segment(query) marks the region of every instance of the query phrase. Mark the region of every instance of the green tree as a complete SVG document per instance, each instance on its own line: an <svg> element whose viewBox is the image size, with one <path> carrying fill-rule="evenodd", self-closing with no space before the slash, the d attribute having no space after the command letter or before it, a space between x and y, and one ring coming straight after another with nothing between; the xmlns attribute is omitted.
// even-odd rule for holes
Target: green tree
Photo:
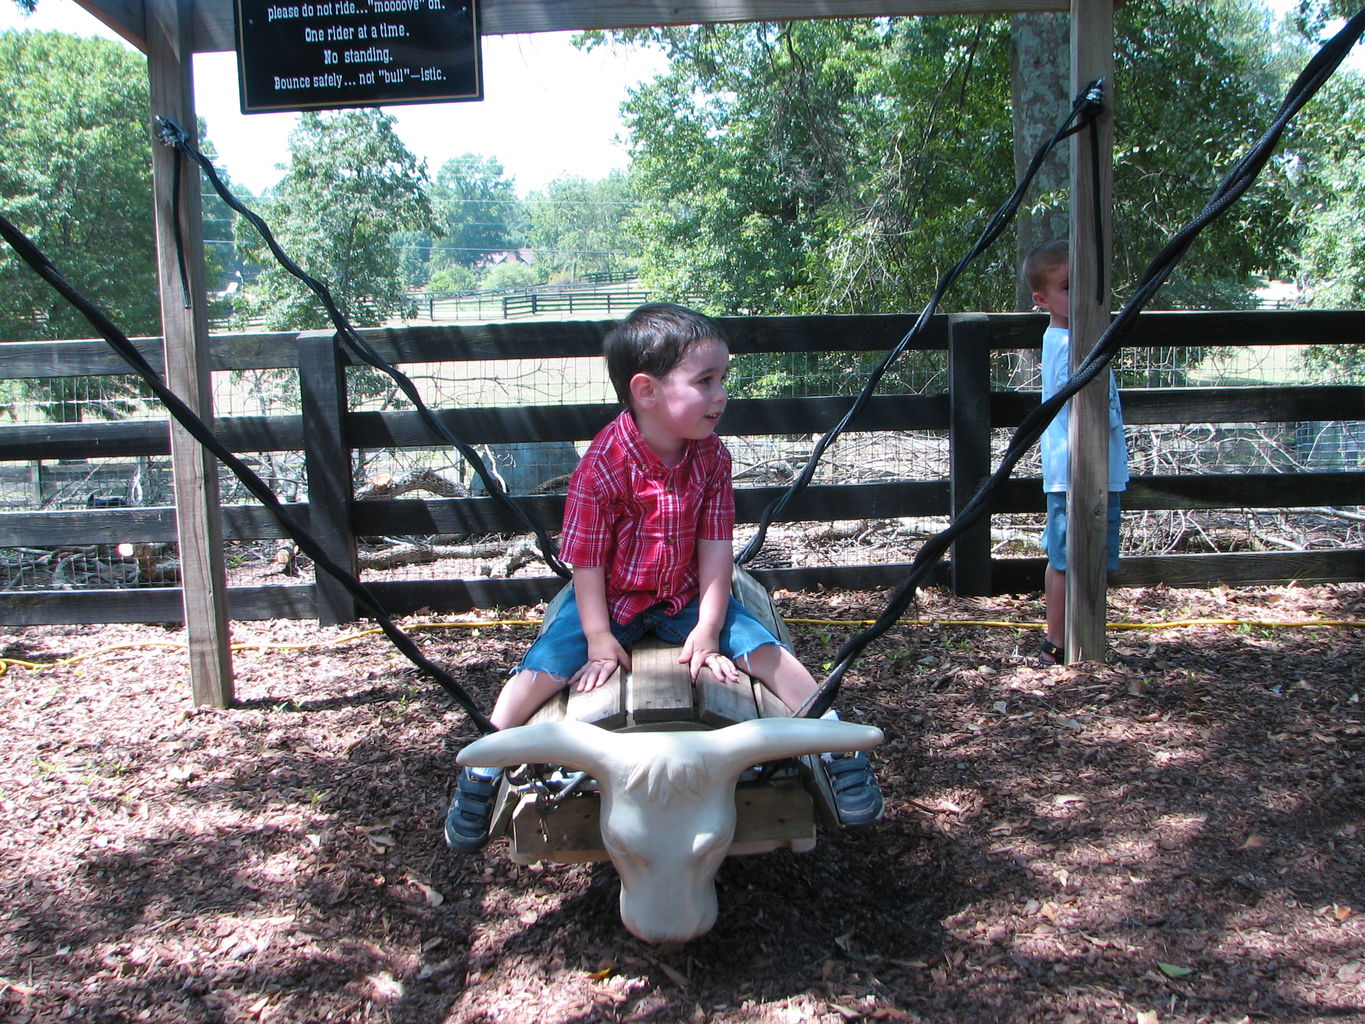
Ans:
<svg viewBox="0 0 1365 1024"><path fill-rule="evenodd" d="M1360 10L1358 0L1299 0L1291 15L1291 24L1303 37L1316 40L1322 33L1332 18L1349 18Z"/></svg>
<svg viewBox="0 0 1365 1024"><path fill-rule="evenodd" d="M855 91L862 69L879 63L876 53L887 45L886 30L870 22L812 21L806 22L641 30L625 36L661 47L670 57L671 71L634 92L624 109L632 140L631 180L642 203L633 227L642 243L642 272L649 285L672 297L701 296L714 312L803 311L810 307L811 269L826 259L827 215L845 206L852 193L851 169L857 166Z"/></svg>
<svg viewBox="0 0 1365 1024"><path fill-rule="evenodd" d="M406 288L413 289L425 286L430 275L430 262L434 240L430 233L421 231L400 231L394 233L392 240L398 252L401 277Z"/></svg>
<svg viewBox="0 0 1365 1024"><path fill-rule="evenodd" d="M537 267L516 261L506 261L490 267L481 275L480 284L481 290L500 291L529 288L545 283L545 276Z"/></svg>
<svg viewBox="0 0 1365 1024"><path fill-rule="evenodd" d="M505 176L503 165L494 158L471 153L445 162L439 169L429 192L436 219L444 238L441 248L433 254L432 271L455 265L473 266L489 254L522 247L525 233L525 211L516 193L513 180Z"/></svg>
<svg viewBox="0 0 1365 1024"><path fill-rule="evenodd" d="M1006 21L940 17L857 21L823 21L663 30L631 34L665 48L671 71L635 93L625 106L632 137L632 182L642 201L634 226L643 242L642 278L660 293L722 313L870 312L906 309L925 300L952 253L966 249L986 212L979 185L1008 181L1013 173L1010 125L1000 98L1008 95L1008 27ZM747 395L785 394L799 381L803 393L848 393L859 385L870 360L841 354L791 365L785 359L749 356L735 364L736 390ZM918 387L938 369L912 355L897 365L901 387ZM986 287L1013 293L1012 272L985 274Z"/></svg>
<svg viewBox="0 0 1365 1024"><path fill-rule="evenodd" d="M51 32L0 32L0 208L53 260L73 286L102 307L129 335L156 335L159 328L145 61L115 42ZM94 332L84 318L5 247L0 253L0 340L33 340L88 337ZM62 378L24 383L22 399L40 403L51 418L116 417L129 409L127 399L139 391L130 379L111 378L97 395L86 395L83 381Z"/></svg>
<svg viewBox="0 0 1365 1024"><path fill-rule="evenodd" d="M644 30L625 37L661 47L671 59L670 71L634 92L626 107L633 151L632 182L645 200L636 226L644 240L645 279L668 295L700 297L717 312L889 311L919 308L941 276L967 249L1012 184L1008 19L997 17L935 17ZM1213 187L1271 117L1281 86L1263 7L1230 0L1133 0L1120 9L1117 26L1115 288L1120 298L1165 239L1200 210ZM1232 214L1210 229L1163 296L1168 305L1243 304L1255 274L1287 267L1296 237L1286 168L1278 164ZM951 292L944 309L1012 309L1015 293L1014 252L1004 241ZM1065 192L1053 191L1039 202L1054 209L1067 203Z"/></svg>
<svg viewBox="0 0 1365 1024"><path fill-rule="evenodd" d="M475 289L479 282L479 274L474 268L456 264L443 267L432 272L428 280L427 290L437 292L450 292L471 291Z"/></svg>
<svg viewBox="0 0 1365 1024"><path fill-rule="evenodd" d="M239 288L247 267L237 249L234 227L237 215L214 189L203 173L199 171L202 197L201 216L203 228L206 288L210 295L209 316L214 321L226 319L231 314L231 297L220 301L216 296L236 284ZM199 124L200 151L214 163L218 177L228 189L239 196L228 173L218 162L218 155L212 141L207 138L202 117Z"/></svg>
<svg viewBox="0 0 1365 1024"><path fill-rule="evenodd" d="M1365 171L1358 157L1365 142L1365 81L1357 74L1338 72L1338 80L1330 84L1313 115L1313 126L1319 145L1301 154L1297 168L1303 185L1301 214L1307 227L1301 265L1303 276L1313 284L1312 304L1322 308L1357 308L1365 304L1365 224L1360 213L1365 207Z"/></svg>
<svg viewBox="0 0 1365 1024"><path fill-rule="evenodd" d="M1365 171L1359 157L1365 146L1365 79L1358 71L1342 68L1303 113L1305 144L1300 146L1292 169L1301 188L1295 219L1303 224L1305 233L1298 278L1307 284L1313 308L1365 308ZM1344 383L1365 383L1365 356L1358 345L1311 346L1304 354L1305 365L1316 379ZM1309 40L1317 42L1331 9L1299 21Z"/></svg>
<svg viewBox="0 0 1365 1024"><path fill-rule="evenodd" d="M1281 99L1289 62L1298 65L1298 56L1279 53L1270 31L1270 17L1263 5L1227 0L1143 0L1121 8L1116 23L1115 237L1114 270L1116 293L1121 298L1171 234L1194 218L1217 185L1271 121ZM1158 298L1158 304L1168 308L1241 308L1255 303L1251 292L1262 274L1279 275L1290 270L1301 235L1293 218L1293 191L1286 160L1272 162L1244 197L1200 236Z"/></svg>
<svg viewBox="0 0 1365 1024"><path fill-rule="evenodd" d="M426 170L394 133L394 117L372 109L304 114L290 137L290 160L286 174L257 209L285 251L312 276L325 283L341 310L356 327L376 326L405 309L407 302L394 235L403 231L433 231L430 204L423 189ZM290 330L330 326L330 318L309 289L274 261L250 224L238 223L237 234L240 250L265 268L245 289L238 313L247 318L261 317L270 330Z"/></svg>
<svg viewBox="0 0 1365 1024"><path fill-rule="evenodd" d="M550 278L570 281L581 280L588 274L621 272L633 267L638 258L639 242L627 232L627 223L637 202L624 172L616 171L598 182L576 176L564 176L551 181L543 191L530 194L526 204L530 215L529 242L536 255L536 263Z"/></svg>

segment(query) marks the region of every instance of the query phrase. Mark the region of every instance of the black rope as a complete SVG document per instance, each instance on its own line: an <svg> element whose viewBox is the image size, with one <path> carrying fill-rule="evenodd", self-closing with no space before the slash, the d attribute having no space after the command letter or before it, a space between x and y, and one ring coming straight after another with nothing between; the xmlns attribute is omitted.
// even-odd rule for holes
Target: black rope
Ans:
<svg viewBox="0 0 1365 1024"><path fill-rule="evenodd" d="M174 225L174 234L177 262L182 292L183 309L191 308L191 299L188 272L181 228L181 195L182 161L177 157L174 161L172 193L172 221Z"/></svg>
<svg viewBox="0 0 1365 1024"><path fill-rule="evenodd" d="M1091 120L1089 128L1093 206L1092 215L1093 242L1096 254L1095 264L1097 268L1095 298L1096 303L1107 302L1106 265L1104 242L1104 212L1102 207L1100 133L1098 120Z"/></svg>
<svg viewBox="0 0 1365 1024"><path fill-rule="evenodd" d="M818 717L832 705L843 677L862 651L900 619L923 580L954 540L988 513L990 496L1034 444L1062 406L1108 366L1137 315L1149 304L1199 234L1238 200L1255 181L1273 153L1290 121L1329 79L1365 31L1365 9L1361 10L1313 57L1286 94L1270 126L1224 178L1199 214L1173 237L1150 262L1136 288L1133 298L1118 312L1074 373L1058 392L1029 413L1019 425L995 472L988 478L945 530L926 541L913 559L908 577L900 584L876 622L846 641L836 653L832 670L816 693L796 712L797 716Z"/></svg>
<svg viewBox="0 0 1365 1024"><path fill-rule="evenodd" d="M754 535L735 559L739 565L747 564L762 548L769 528L811 480L827 448L861 412L890 366L928 325L942 297L970 263L995 241L1010 223L1045 159L1060 142L1085 127L1099 114L1103 80L1096 80L1075 98L1070 111L1054 133L1036 152L1015 190L989 221L967 254L941 278L930 300L908 332L880 360L862 389L843 416L815 445L802 471L779 497L769 504L761 516Z"/></svg>
<svg viewBox="0 0 1365 1024"><path fill-rule="evenodd" d="M261 503L275 516L286 533L318 566L338 580L377 623L400 651L428 676L438 683L463 707L482 734L494 731L494 726L479 709L467 691L443 668L426 658L411 638L393 623L376 597L357 579L331 559L325 550L295 522L267 484L249 467L224 446L200 417L173 392L128 338L106 315L70 285L46 256L6 218L0 214L0 233L17 254L40 276L73 305L108 343L137 373L173 415L197 441L223 462Z"/></svg>
<svg viewBox="0 0 1365 1024"><path fill-rule="evenodd" d="M473 448L453 434L444 423L432 413L409 378L385 360L352 326L337 306L327 286L308 274L291 259L278 243L266 222L239 201L220 179L211 161L190 144L187 133L173 121L160 116L156 118L158 139L165 144L176 148L201 166L215 189L227 205L247 219L257 231L279 263L315 293L336 328L336 338L360 361L388 375L412 403L423 421L431 430L460 452L475 471L489 496L514 515L521 524L536 537L541 553L549 567L559 576L567 579L572 573L558 557L554 544L546 530L515 501Z"/></svg>

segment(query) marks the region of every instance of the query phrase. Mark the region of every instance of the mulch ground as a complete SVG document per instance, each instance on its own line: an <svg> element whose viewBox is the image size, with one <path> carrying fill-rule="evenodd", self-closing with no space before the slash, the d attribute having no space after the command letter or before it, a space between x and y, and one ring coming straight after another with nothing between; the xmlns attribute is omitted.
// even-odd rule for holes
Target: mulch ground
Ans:
<svg viewBox="0 0 1365 1024"><path fill-rule="evenodd" d="M1032 660L1038 632L999 624L1036 621L1037 596L966 601L929 590L908 622L880 641L846 679L839 704L845 717L881 725L888 739L874 757L889 806L885 822L861 834L824 834L813 853L731 858L719 872L720 921L710 934L676 949L646 946L621 927L611 866L512 865L500 842L478 857L451 855L439 838L457 750L474 736L463 714L376 635L336 642L350 632L285 621L235 623L237 706L224 711L193 708L179 628L118 626L15 629L0 638L0 656L21 662L79 658L44 672L10 664L0 681L0 1013L3 1021L304 1022L845 1022L1365 1022L1365 586L1113 591L1111 621L1152 624L1203 617L1254 623L1110 631L1110 662L1042 670ZM492 612L480 623L433 630L431 618L406 619L424 647L489 706L500 675L530 642L531 628L496 624ZM778 594L795 627L800 657L817 668L883 601L881 593ZM1355 621L1356 625L1272 627L1308 618Z"/></svg>

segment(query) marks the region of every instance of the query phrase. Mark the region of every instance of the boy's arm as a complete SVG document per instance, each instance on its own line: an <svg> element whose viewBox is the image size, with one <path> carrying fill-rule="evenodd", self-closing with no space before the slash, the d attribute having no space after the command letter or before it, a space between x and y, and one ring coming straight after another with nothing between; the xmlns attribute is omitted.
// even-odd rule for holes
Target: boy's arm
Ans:
<svg viewBox="0 0 1365 1024"><path fill-rule="evenodd" d="M607 600L605 567L574 567L573 579L577 608L588 646L588 661L568 681L580 691L590 690L607 682L619 666L629 670L630 657L611 631L610 613Z"/></svg>
<svg viewBox="0 0 1365 1024"><path fill-rule="evenodd" d="M733 568L733 546L731 540L714 540L698 539L697 544L699 587L699 621L684 644L678 661L688 664L693 679L705 663L720 678L726 681L738 681L739 674L733 663L719 651L719 638L728 610L731 593L731 576Z"/></svg>

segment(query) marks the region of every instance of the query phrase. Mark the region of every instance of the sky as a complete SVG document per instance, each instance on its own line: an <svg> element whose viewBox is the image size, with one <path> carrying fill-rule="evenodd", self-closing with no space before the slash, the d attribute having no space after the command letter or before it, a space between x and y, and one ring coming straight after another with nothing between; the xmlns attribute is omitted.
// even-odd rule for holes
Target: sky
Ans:
<svg viewBox="0 0 1365 1024"><path fill-rule="evenodd" d="M619 112L629 86L651 77L666 64L659 54L618 48L582 53L570 45L571 33L541 33L533 35L491 36L482 39L484 101L384 107L397 118L397 132L411 151L426 161L432 177L444 161L469 153L497 157L523 197L565 173L597 180L628 164ZM288 157L287 138L299 115L286 113L241 115L235 53L196 54L194 61L196 109L220 158L214 164L228 173L235 187L252 195L276 182ZM36 13L26 18L11 0L0 0L0 28L29 28L119 38L71 0L39 0Z"/></svg>

